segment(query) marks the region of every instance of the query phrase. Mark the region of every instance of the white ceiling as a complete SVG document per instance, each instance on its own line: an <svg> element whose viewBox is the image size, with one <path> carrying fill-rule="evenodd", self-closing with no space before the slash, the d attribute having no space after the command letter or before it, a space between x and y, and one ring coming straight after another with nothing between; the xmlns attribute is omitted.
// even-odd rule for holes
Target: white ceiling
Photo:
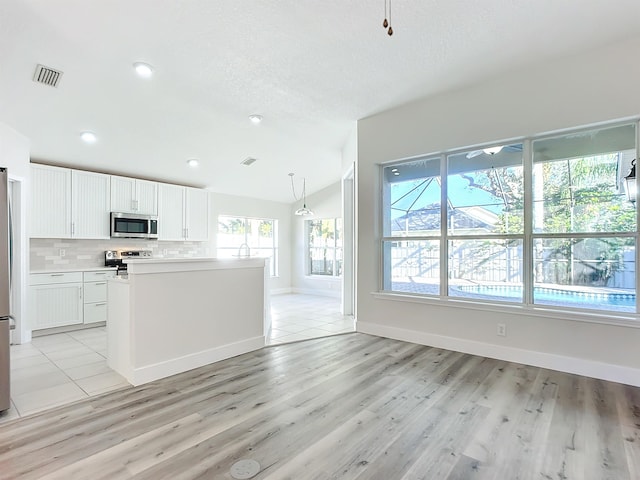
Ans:
<svg viewBox="0 0 640 480"><path fill-rule="evenodd" d="M392 38L382 28L385 0L1 0L0 5L0 120L26 135L32 141L32 160L204 187L220 192L292 203L288 172L295 172L299 182L306 176L308 194L340 179L341 150L357 120L414 99L476 83L524 65L561 57L636 35L640 8L639 0L392 0ZM31 80L37 63L64 71L58 89L37 84ZM136 76L131 65L138 60L154 65L155 75L147 81ZM82 130L96 131L99 141L91 146L78 139ZM247 120L252 113L264 115L264 122L256 127ZM198 158L202 164L195 170L185 165L188 158ZM249 155L258 159L251 167L239 165Z"/></svg>

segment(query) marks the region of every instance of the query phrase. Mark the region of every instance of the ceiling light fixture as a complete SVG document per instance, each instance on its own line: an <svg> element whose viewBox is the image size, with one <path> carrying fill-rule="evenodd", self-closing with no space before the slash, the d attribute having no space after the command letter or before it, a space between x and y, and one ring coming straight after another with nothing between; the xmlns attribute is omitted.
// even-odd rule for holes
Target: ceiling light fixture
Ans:
<svg viewBox="0 0 640 480"><path fill-rule="evenodd" d="M248 117L251 122L256 125L262 123L260 122L264 119L263 118L261 115L253 114Z"/></svg>
<svg viewBox="0 0 640 480"><path fill-rule="evenodd" d="M313 212L307 208L306 203L306 180L307 179L303 178L303 188L302 193L303 207L296 210L294 213L299 216L304 216L313 215ZM290 176L293 195L295 200L297 201L300 199L296 196L294 182L293 178L295 174L290 172L288 175Z"/></svg>
<svg viewBox="0 0 640 480"><path fill-rule="evenodd" d="M85 142L88 143L95 143L97 140L97 135L93 132L89 131L85 131L80 134L81 139Z"/></svg>
<svg viewBox="0 0 640 480"><path fill-rule="evenodd" d="M492 147L483 149L483 152L487 154L492 155L499 153L503 148L503 146L494 146L496 147Z"/></svg>
<svg viewBox="0 0 640 480"><path fill-rule="evenodd" d="M137 74L141 77L146 78L150 78L153 74L153 68L148 64L141 62L137 62L133 64L133 65Z"/></svg>
<svg viewBox="0 0 640 480"><path fill-rule="evenodd" d="M186 163L191 167L194 168L198 166L199 164L199 160L194 158L190 159L188 159Z"/></svg>
<svg viewBox="0 0 640 480"><path fill-rule="evenodd" d="M384 20L382 24L385 29L387 29L387 32L389 36L393 36L393 29L391 26L391 0L385 0L385 16ZM387 10L387 6L388 4L388 8ZM388 16L388 21L387 19Z"/></svg>

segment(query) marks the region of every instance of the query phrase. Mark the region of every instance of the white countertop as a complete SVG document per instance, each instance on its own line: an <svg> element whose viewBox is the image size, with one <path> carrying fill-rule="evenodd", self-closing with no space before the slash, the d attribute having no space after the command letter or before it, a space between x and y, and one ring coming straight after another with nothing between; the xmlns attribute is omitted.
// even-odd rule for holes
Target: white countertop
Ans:
<svg viewBox="0 0 640 480"><path fill-rule="evenodd" d="M81 272L106 271L114 271L117 269L114 267L89 267L85 268L56 268L44 270L31 270L29 274L45 274L58 273Z"/></svg>
<svg viewBox="0 0 640 480"><path fill-rule="evenodd" d="M153 273L187 271L208 270L242 269L245 268L264 268L269 258L261 257L217 258L213 257L200 257L198 258L163 258L141 259L128 259L123 261L127 264L127 270L129 275Z"/></svg>

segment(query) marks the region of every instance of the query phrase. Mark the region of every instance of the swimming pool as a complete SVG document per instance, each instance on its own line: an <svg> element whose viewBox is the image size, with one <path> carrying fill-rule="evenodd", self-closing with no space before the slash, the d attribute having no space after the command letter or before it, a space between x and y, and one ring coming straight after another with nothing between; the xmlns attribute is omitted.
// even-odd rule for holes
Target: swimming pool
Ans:
<svg viewBox="0 0 640 480"><path fill-rule="evenodd" d="M536 286L534 290L534 303L540 304L564 306L571 306L583 308L609 308L617 310L631 312L635 311L636 299L634 293L590 290L565 290L558 288L540 287ZM518 286L486 285L463 285L452 287L450 294L454 296L466 296L470 294L475 298L499 299L510 301L522 301L522 287ZM454 291L459 290L457 295Z"/></svg>

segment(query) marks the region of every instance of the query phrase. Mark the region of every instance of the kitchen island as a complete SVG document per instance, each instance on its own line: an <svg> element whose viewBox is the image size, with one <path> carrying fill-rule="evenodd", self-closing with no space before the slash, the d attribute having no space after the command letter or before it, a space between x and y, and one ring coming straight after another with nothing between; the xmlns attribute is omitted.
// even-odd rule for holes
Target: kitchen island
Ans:
<svg viewBox="0 0 640 480"><path fill-rule="evenodd" d="M127 261L128 279L117 278L110 281L108 287L109 318L107 323L108 345L107 364L134 385L142 384L261 348L265 345L265 337L270 327L268 283L269 276L268 259L260 258L219 259L213 258L190 258L186 259L144 259Z"/></svg>

